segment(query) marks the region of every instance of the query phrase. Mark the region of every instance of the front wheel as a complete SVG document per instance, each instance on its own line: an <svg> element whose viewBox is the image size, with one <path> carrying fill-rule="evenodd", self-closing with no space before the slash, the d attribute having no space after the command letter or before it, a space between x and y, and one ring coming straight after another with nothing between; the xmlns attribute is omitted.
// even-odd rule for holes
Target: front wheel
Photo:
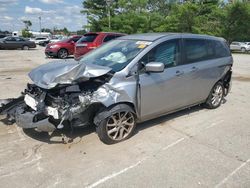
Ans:
<svg viewBox="0 0 250 188"><path fill-rule="evenodd" d="M68 51L65 49L60 49L58 52L58 58L62 59L66 59L68 56Z"/></svg>
<svg viewBox="0 0 250 188"><path fill-rule="evenodd" d="M221 105L224 95L225 90L223 84L221 82L217 82L210 93L205 104L207 108L213 109L217 108Z"/></svg>
<svg viewBox="0 0 250 188"><path fill-rule="evenodd" d="M241 52L244 53L246 52L246 48L242 47L244 48L241 48Z"/></svg>
<svg viewBox="0 0 250 188"><path fill-rule="evenodd" d="M106 144L114 144L125 140L132 136L134 130L136 125L136 120L135 115L131 107L125 104L122 104L118 105L113 107L113 108L105 110L99 113L96 117L100 120L97 126L96 130L100 140ZM105 116L104 117L105 114L109 114Z"/></svg>

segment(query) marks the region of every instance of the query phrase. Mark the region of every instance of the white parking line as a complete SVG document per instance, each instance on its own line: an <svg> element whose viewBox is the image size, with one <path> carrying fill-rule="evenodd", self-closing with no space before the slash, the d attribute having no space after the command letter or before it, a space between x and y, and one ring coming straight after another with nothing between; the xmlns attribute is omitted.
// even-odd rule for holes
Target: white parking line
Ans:
<svg viewBox="0 0 250 188"><path fill-rule="evenodd" d="M136 163L126 168L125 168L122 170L118 172L112 174L103 178L92 184L86 187L89 188L93 188L97 186L102 183L106 182L106 181L115 177L129 170L130 169L131 169L137 166L142 163L143 160L141 160Z"/></svg>
<svg viewBox="0 0 250 188"><path fill-rule="evenodd" d="M227 181L228 181L230 177L231 177L235 174L242 168L250 162L250 159L247 160L247 161L243 163L232 172L227 176L218 184L214 187L217 188L218 188L222 185Z"/></svg>
<svg viewBox="0 0 250 188"><path fill-rule="evenodd" d="M185 139L187 138L181 138L179 139L173 143L163 148L162 150L166 150L172 147Z"/></svg>
<svg viewBox="0 0 250 188"><path fill-rule="evenodd" d="M145 159L141 160L134 164L118 172L112 174L103 178L92 184L86 187L89 188L93 188L107 181L108 180L113 178L123 173L124 173L129 170L137 166L147 159L146 157ZM174 146L184 140L186 138L181 138L179 139L173 143L163 148L162 149L162 150L166 150Z"/></svg>

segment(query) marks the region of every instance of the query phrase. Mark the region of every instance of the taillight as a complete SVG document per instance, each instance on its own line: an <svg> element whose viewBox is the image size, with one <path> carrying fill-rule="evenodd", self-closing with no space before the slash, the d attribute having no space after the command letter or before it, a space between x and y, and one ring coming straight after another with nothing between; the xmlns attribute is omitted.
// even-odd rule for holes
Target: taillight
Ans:
<svg viewBox="0 0 250 188"><path fill-rule="evenodd" d="M94 49L98 47L99 46L95 43L89 43L87 46L88 49Z"/></svg>

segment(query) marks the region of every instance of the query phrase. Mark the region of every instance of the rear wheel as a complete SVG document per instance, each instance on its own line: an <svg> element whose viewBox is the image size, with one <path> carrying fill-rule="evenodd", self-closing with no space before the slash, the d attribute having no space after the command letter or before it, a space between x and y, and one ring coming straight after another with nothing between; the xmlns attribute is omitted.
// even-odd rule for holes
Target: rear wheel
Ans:
<svg viewBox="0 0 250 188"><path fill-rule="evenodd" d="M60 49L58 52L58 58L64 59L68 57L68 51L65 49Z"/></svg>
<svg viewBox="0 0 250 188"><path fill-rule="evenodd" d="M24 50L29 50L29 46L25 45L21 48Z"/></svg>
<svg viewBox="0 0 250 188"><path fill-rule="evenodd" d="M121 104L109 109L105 110L101 112L97 115L100 119L104 114L110 114L105 118L101 119L96 129L98 135L101 141L107 144L114 144L125 140L132 136L134 130L136 125L136 120L135 115L131 107L125 104Z"/></svg>
<svg viewBox="0 0 250 188"><path fill-rule="evenodd" d="M210 93L210 94L205 104L207 108L213 109L217 108L221 105L224 95L224 90L225 92L223 84L221 82L217 82L219 83L216 83L211 92Z"/></svg>

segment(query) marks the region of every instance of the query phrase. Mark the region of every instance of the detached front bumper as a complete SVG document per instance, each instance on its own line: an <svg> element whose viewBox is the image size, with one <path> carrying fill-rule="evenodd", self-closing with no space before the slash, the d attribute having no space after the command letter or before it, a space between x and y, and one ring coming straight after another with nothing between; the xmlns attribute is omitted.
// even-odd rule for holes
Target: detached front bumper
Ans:
<svg viewBox="0 0 250 188"><path fill-rule="evenodd" d="M40 131L48 132L52 132L57 128L53 124L49 122L48 117L44 119L40 120L36 120L37 113L27 112L21 113L17 111L15 121L16 119L16 124L20 127L25 129L34 128L38 129Z"/></svg>

